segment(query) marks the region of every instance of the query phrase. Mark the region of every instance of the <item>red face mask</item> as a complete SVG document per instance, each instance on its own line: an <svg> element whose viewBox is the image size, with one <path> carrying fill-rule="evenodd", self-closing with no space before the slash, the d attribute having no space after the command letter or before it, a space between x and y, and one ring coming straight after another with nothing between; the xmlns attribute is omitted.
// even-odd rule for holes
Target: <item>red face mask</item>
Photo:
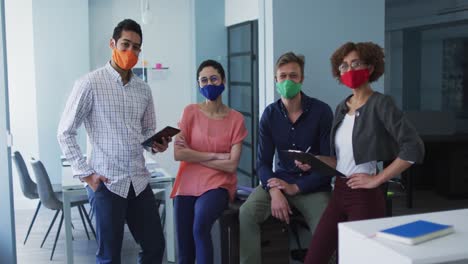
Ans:
<svg viewBox="0 0 468 264"><path fill-rule="evenodd" d="M342 75L341 76L341 82L345 85L352 89L356 89L369 80L369 69L365 68L366 69L351 70L346 72Z"/></svg>

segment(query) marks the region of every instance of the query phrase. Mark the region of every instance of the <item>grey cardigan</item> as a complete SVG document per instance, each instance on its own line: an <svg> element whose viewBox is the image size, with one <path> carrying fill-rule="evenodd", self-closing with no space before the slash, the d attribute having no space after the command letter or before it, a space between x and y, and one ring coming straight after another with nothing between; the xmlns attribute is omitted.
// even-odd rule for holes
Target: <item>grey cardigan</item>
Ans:
<svg viewBox="0 0 468 264"><path fill-rule="evenodd" d="M424 154L424 145L416 130L405 117L402 111L398 109L391 97L375 91L368 99L366 103L356 110L356 114L354 126L352 134L353 152L356 164L360 164L371 161L392 161L397 157L404 160L419 163L423 162ZM349 110L346 103L352 95L343 100L337 107L331 130L331 149L332 155L336 156L335 143L335 135L338 128Z"/></svg>

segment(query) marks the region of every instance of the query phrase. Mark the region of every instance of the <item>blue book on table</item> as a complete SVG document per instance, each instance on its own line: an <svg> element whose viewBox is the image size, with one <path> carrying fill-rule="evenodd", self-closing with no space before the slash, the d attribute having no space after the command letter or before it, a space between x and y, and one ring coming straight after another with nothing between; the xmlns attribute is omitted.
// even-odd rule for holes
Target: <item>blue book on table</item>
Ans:
<svg viewBox="0 0 468 264"><path fill-rule="evenodd" d="M378 237L386 238L400 242L413 245L432 239L449 234L454 232L453 226L449 225L445 225L427 221L421 220L416 221L390 228L379 231L376 235Z"/></svg>

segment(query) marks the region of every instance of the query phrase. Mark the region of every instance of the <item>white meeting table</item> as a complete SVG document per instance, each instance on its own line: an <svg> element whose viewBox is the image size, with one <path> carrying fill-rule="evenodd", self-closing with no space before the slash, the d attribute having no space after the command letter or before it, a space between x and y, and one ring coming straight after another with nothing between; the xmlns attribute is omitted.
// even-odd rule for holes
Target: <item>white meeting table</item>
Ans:
<svg viewBox="0 0 468 264"><path fill-rule="evenodd" d="M166 250L167 260L170 262L175 262L175 240L174 233L175 235L173 213L173 204L170 195L175 178L169 174L162 168L152 169L152 172L158 172L161 176L150 178L150 187L153 189L164 189L165 205L166 214L165 217L165 228ZM79 183L79 181L73 178L71 172L63 173L62 182L63 207L66 249L67 264L73 264L73 258L72 233L71 224L71 212L70 201L73 196L86 195L87 192L84 186Z"/></svg>
<svg viewBox="0 0 468 264"><path fill-rule="evenodd" d="M339 223L338 227L339 231L339 264L367 263L392 264L414 264L443 263L464 264L468 263L468 209L454 210L383 218L350 222ZM375 237L375 233L380 230L411 222L418 220L424 220L454 226L455 232L446 236L427 241L416 245L409 245L379 237Z"/></svg>

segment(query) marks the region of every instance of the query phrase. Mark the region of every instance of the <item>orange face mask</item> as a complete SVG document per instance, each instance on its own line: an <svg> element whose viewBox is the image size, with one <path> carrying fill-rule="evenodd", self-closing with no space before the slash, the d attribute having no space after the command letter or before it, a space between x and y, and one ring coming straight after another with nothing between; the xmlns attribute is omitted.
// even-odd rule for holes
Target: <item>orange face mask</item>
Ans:
<svg viewBox="0 0 468 264"><path fill-rule="evenodd" d="M124 70L129 70L135 66L137 64L138 58L130 49L125 51L118 50L117 48L114 48L112 53L112 57L113 61L117 64L117 66Z"/></svg>

